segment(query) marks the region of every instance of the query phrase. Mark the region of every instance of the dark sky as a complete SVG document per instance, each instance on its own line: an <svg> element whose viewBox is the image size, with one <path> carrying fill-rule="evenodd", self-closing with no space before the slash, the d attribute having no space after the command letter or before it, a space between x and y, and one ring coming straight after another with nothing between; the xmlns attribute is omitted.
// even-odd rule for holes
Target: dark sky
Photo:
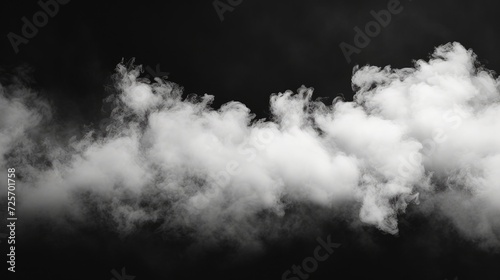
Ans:
<svg viewBox="0 0 500 280"><path fill-rule="evenodd" d="M241 101L260 117L268 117L269 96L274 93L297 89L302 85L315 88L315 97L325 97L329 102L339 94L352 101L351 77L354 65L409 67L414 59L427 59L436 46L455 41L473 49L487 69L500 71L500 28L497 1L444 1L401 0L402 11L392 16L390 23L379 32L359 54L353 54L351 63L347 62L339 46L342 41L354 45L355 27L364 28L373 18L369 11L387 9L388 0L378 1L244 0L230 12L225 12L221 21L211 1L83 1L73 0L59 9L28 43L20 45L17 54L7 36L10 32L22 35L23 17L32 20L34 14L42 9L35 1L3 1L0 8L0 33L3 37L0 46L0 68L3 77L26 71L30 74L29 85L40 90L56 107L56 119L76 120L81 124L97 122L107 115L102 110L102 100L109 94L106 90L117 63L135 58L135 63L169 73L169 79L185 87L185 93L210 94L215 96L215 106L233 100ZM352 236L330 225L320 231L325 235L336 232L343 243L338 255L329 259L329 266L309 279L370 279L362 275L371 271L373 277L384 275L389 279L442 279L460 274L463 279L471 279L483 272L486 279L497 279L498 271L491 271L499 257L492 259L489 254L454 239L455 232L444 229L438 234L425 228L409 229L403 219L401 231L415 242L405 243L405 239L394 241L390 237L373 229L374 238L388 247L378 246L369 253L359 242L364 236ZM161 276L167 270L161 260L174 259L184 246L184 242L168 244L158 236L151 237L147 230L124 240L115 239L114 234L91 228L82 230L94 233L98 242L86 240L86 235L75 234L76 247L63 233L52 234L47 228L43 237L52 240L46 244L38 244L30 239L20 250L26 254L25 263L41 258L32 249L55 261L53 265L61 269L48 271L44 277L79 279L100 273L95 279L110 279L109 268L125 265L139 279L168 279ZM201 279L205 274L236 279L279 279L282 271L308 254L317 244L315 240L297 238L270 245L269 254L262 258L228 264L222 249L211 249L210 255L180 263L171 279ZM41 262L24 270L43 271L52 261ZM441 244L445 249L426 250L430 244ZM390 264L399 262L397 270ZM80 263L87 264L82 270Z"/></svg>

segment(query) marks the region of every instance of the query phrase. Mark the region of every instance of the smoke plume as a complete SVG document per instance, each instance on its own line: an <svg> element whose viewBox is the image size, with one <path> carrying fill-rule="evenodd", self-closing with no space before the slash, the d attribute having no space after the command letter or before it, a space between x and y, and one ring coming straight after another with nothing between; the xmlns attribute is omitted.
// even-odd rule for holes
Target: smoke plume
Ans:
<svg viewBox="0 0 500 280"><path fill-rule="evenodd" d="M366 66L355 69L351 82L356 93L352 102L336 99L331 105L313 99L313 89L305 87L270 95L270 119L259 119L242 103L233 101L216 108L211 107L214 95L184 95L181 86L164 79L148 80L141 77L141 66L118 64L114 78L116 91L105 101L113 108L110 116L97 127L89 127L73 138L61 137L69 133L53 122L50 103L21 84L3 85L0 89L0 164L3 169L15 167L18 175L17 189L20 212L55 223L101 221L124 235L147 225L156 224L161 231L173 234L182 233L214 242L229 240L245 243L258 241L263 235L284 234L313 218L314 212L296 210L302 205L313 205L316 212L327 212L339 218L371 225L391 234L398 234L398 217L410 206L429 219L445 217L463 237L494 247L500 245L500 94L499 80L494 73L478 65L475 54L458 43L450 43L437 48L429 59L415 61L413 68L397 69ZM1 172L0 179L6 181L6 172Z"/></svg>

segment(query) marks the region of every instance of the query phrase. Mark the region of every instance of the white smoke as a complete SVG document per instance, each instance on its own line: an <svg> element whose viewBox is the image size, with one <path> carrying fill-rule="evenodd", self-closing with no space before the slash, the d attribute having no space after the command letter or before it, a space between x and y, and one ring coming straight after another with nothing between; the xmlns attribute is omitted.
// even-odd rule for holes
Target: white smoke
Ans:
<svg viewBox="0 0 500 280"><path fill-rule="evenodd" d="M286 231L295 225L270 223L265 217L273 217L274 221L285 219L294 204L310 204L326 211L348 204L351 212L338 215L348 217L354 213L361 221L393 234L398 232L397 218L413 201L429 217L447 216L464 236L497 247L500 243L500 95L499 80L489 71L476 67L476 56L457 42L438 47L429 61L417 60L414 68L396 69L367 66L355 70L352 81L356 92L354 102L335 101L330 106L312 99L312 89L303 87L296 93L289 91L272 95L270 101L271 120L258 120L244 104L232 101L214 110L210 105L214 98L210 95L183 97L181 88L174 83L158 79L153 83L140 78L141 68L118 65L116 77L117 93L108 99L114 109L103 130L88 130L85 137L67 142L55 140L47 131L51 126L49 106L35 97L28 89L17 86L2 87L0 99L0 147L2 168L15 167L21 179L18 183L19 207L34 216L57 220L72 219L90 220L98 216L107 217L120 232L127 233L147 223L159 223L166 232L185 231L204 238L253 242L269 232L268 226ZM304 214L296 220L305 224L310 217Z"/></svg>

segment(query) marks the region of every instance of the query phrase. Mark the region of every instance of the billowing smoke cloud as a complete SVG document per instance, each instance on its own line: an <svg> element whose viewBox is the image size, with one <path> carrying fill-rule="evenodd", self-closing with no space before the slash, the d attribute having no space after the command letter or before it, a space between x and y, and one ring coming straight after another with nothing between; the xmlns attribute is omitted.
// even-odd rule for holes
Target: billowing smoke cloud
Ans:
<svg viewBox="0 0 500 280"><path fill-rule="evenodd" d="M456 43L439 46L428 61L416 60L414 68L396 69L367 66L355 70L352 80L356 94L353 102L336 100L330 105L313 100L311 88L302 87L295 93L288 91L270 96L271 120L258 120L243 103L230 102L217 109L211 107L214 96L182 96L182 88L171 82L158 79L153 82L140 78L141 68L119 64L115 75L116 93L107 99L114 111L99 129L89 129L83 138L57 139L58 128L51 124L50 107L27 89L18 85L1 87L0 146L2 168L15 167L20 177L18 192L19 203L24 212L61 222L68 219L86 221L103 219L124 235L148 224L157 224L163 231L175 234L181 232L209 240L232 240L254 242L264 235L286 232L315 215L294 210L296 205L313 205L317 211L338 211L338 216L358 220L392 234L398 233L398 218L411 203L426 217L447 217L463 236L494 247L500 244L500 95L499 80L489 71L477 66L475 54ZM294 214L296 219L285 219Z"/></svg>

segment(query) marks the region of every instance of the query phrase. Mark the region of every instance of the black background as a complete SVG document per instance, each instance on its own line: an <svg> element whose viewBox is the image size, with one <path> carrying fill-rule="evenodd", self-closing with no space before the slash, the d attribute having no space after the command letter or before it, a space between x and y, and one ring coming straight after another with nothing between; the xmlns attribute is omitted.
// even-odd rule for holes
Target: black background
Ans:
<svg viewBox="0 0 500 280"><path fill-rule="evenodd" d="M474 50L488 69L500 70L498 9L495 1L400 1L404 11L392 17L390 24L381 31L360 54L352 55L353 62L347 63L339 47L340 42L353 43L355 25L362 28L373 18L369 11L386 9L388 1L244 1L231 12L224 13L224 21L220 21L211 1L107 1L97 2L73 0L61 7L59 13L48 22L28 44L21 44L16 55L7 37L9 31L21 35L22 17L30 19L40 8L35 1L11 1L2 3L1 48L1 67L10 72L20 64L32 67L34 81L51 96L62 114L66 114L92 121L99 119L101 101L107 94L104 87L115 67L123 58L127 61L135 57L135 62L155 69L158 64L162 72L169 72L169 79L185 87L186 93L211 94L216 96L216 106L231 100L241 101L260 116L266 117L269 94L288 90L295 90L303 84L315 88L315 96L331 98L343 94L349 101L353 94L350 81L353 66L369 64L378 66L409 67L414 59L426 59L436 46L449 42L457 41Z"/></svg>
<svg viewBox="0 0 500 280"><path fill-rule="evenodd" d="M216 96L215 106L233 100L241 101L260 117L268 116L268 103L270 94L307 85L315 88L314 96L326 98L327 102L340 95L352 101L351 76L355 64L400 67L411 67L413 59L426 59L436 46L455 40L474 50L486 68L498 71L500 67L500 28L497 1L400 1L404 9L358 54L353 54L351 63L347 63L339 47L340 42L353 43L355 25L362 28L373 19L369 11L386 9L388 1L321 1L291 0L281 1L245 0L231 12L226 12L221 23L211 1L72 1L60 7L60 11L15 53L7 37L8 32L21 33L23 15L30 19L41 7L34 1L5 1L1 2L0 51L0 69L3 77L27 71L30 75L29 84L43 93L55 107L55 120L71 120L78 124L96 123L107 114L102 109L102 101L108 94L106 87L117 63L135 57L135 63L169 72L169 79L183 86L186 93L209 94ZM400 237L388 236L368 227L363 236L344 229L337 221L323 226L307 237L285 239L268 245L268 251L263 255L227 264L231 257L225 248L212 248L209 253L194 260L179 257L188 245L188 240L167 240L147 229L125 239L119 239L115 233L96 228L76 228L74 232L53 232L48 228L36 233L21 233L17 279L112 279L111 269L120 270L122 266L137 279L237 279L280 279L283 272L309 255L316 246L316 237L331 234L334 240L342 244L341 248L321 266L311 279L455 279L500 279L498 254L479 249L473 242L462 241L444 222L440 230L430 230L424 221L403 219ZM365 235L370 235L376 245L366 247Z"/></svg>

